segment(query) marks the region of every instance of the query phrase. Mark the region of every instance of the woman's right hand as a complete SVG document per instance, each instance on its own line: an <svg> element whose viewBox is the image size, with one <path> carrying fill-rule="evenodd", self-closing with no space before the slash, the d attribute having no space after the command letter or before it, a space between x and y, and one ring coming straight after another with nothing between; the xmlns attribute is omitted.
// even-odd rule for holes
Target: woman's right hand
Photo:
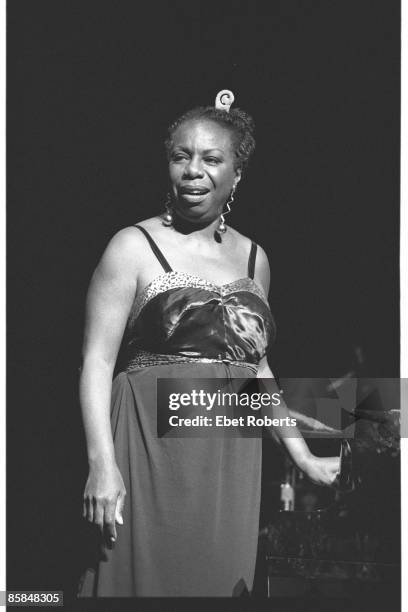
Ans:
<svg viewBox="0 0 408 612"><path fill-rule="evenodd" d="M122 515L126 492L122 477L116 463L107 464L95 464L90 469L88 478L85 487L83 499L83 517L92 523L98 526L102 535L106 535L107 541L111 545L117 540L116 523L123 525L123 519Z"/></svg>

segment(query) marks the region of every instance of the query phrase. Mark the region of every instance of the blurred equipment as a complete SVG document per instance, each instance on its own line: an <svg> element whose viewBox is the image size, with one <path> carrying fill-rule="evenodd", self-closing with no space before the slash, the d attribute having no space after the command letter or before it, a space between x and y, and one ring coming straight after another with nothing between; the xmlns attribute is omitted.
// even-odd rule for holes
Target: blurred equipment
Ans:
<svg viewBox="0 0 408 612"><path fill-rule="evenodd" d="M347 436L340 440L341 469L337 481L337 487L327 498L327 491L312 484L285 460L283 481L280 485L281 511L270 512L267 524L260 533L260 551L266 565L266 578L263 582L267 597L320 596L347 598L372 595L394 601L400 589L400 469L399 445L400 435L400 379L358 378L364 361L360 347L356 353L357 367L353 367L341 378L326 380L331 402L341 396L351 379L355 379L355 407L342 422L346 425ZM299 400L299 389L310 391L314 387L322 397L322 381L317 385L308 381L301 385L296 382L296 393ZM306 404L311 416L316 404L309 393ZM300 410L301 403L296 403L295 409ZM292 394L285 389L286 398Z"/></svg>
<svg viewBox="0 0 408 612"><path fill-rule="evenodd" d="M287 511L294 511L295 501L295 491L296 469L294 465L288 460L290 459L285 458L285 478L284 482L280 485L281 491L280 497L282 510Z"/></svg>

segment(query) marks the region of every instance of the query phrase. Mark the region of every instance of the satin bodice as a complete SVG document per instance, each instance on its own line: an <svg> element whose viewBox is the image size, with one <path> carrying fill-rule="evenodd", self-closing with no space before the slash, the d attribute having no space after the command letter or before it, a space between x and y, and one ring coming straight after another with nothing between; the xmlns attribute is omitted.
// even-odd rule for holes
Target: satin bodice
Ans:
<svg viewBox="0 0 408 612"><path fill-rule="evenodd" d="M268 346L275 336L275 324L266 297L261 289L252 278L247 277L219 286L197 276L175 271L169 271L153 280L135 300L128 320L125 341L128 362L132 360L132 356L140 350L152 353L178 355L185 357L207 358L245 362L256 365L265 354Z"/></svg>

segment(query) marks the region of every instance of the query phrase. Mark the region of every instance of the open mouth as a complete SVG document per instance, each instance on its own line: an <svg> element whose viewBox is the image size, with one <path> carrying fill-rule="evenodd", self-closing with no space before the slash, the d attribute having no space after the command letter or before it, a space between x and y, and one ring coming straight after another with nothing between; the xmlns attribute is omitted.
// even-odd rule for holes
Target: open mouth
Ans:
<svg viewBox="0 0 408 612"><path fill-rule="evenodd" d="M193 196L202 196L206 195L209 191L209 189L202 187L183 187L179 190L182 195Z"/></svg>

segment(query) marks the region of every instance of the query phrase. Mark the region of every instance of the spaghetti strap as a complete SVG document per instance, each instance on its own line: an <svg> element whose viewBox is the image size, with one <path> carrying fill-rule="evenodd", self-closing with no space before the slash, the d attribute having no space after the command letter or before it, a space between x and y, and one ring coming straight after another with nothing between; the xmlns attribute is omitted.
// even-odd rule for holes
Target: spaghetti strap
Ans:
<svg viewBox="0 0 408 612"><path fill-rule="evenodd" d="M252 279L254 278L255 265L257 250L257 245L256 243L252 241L250 253L248 261L248 277Z"/></svg>
<svg viewBox="0 0 408 612"><path fill-rule="evenodd" d="M165 272L171 272L172 269L167 260L159 248L156 243L150 235L144 228L140 226L135 224L134 227L139 229L145 236L148 241L153 252L162 266Z"/></svg>

